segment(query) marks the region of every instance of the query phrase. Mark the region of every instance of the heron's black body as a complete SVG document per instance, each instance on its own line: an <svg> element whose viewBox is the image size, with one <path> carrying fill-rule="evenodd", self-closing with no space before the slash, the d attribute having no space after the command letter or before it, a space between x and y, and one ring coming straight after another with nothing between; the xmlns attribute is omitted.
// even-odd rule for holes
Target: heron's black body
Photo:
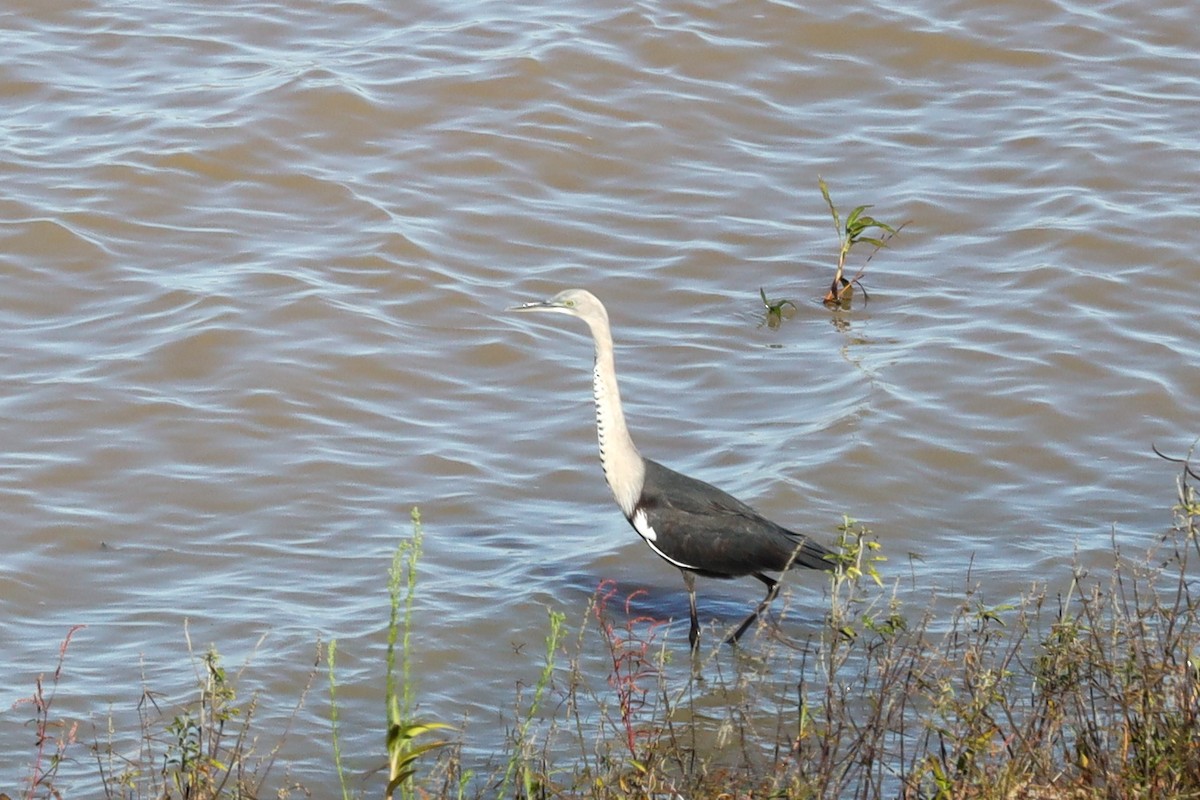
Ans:
<svg viewBox="0 0 1200 800"><path fill-rule="evenodd" d="M749 506L712 485L677 472L639 455L626 426L617 383L610 326L605 308L595 296L582 289L567 290L547 301L527 304L512 310L557 312L584 319L591 331L595 347L593 382L601 465L615 500L635 530L658 555L682 571L689 598L690 621L689 640L694 651L700 636L693 576L726 579L752 575L768 587L766 596L726 641L736 642L773 600L778 590L777 581L765 574L791 568L830 569L830 550L761 516Z"/></svg>
<svg viewBox="0 0 1200 800"><path fill-rule="evenodd" d="M649 459L644 459L646 472L642 491L630 521L639 534L646 538L634 521L640 511L657 537L649 543L663 558L678 567L707 578L731 579L766 572L779 572L790 567L828 569L830 551L807 537L793 532L763 517L745 503L712 485L679 473Z"/></svg>

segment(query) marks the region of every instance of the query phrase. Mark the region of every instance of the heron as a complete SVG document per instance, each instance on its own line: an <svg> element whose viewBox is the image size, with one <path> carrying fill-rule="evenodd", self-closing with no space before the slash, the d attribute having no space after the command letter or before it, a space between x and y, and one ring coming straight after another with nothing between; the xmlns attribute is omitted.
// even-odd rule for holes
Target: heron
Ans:
<svg viewBox="0 0 1200 800"><path fill-rule="evenodd" d="M833 552L812 539L774 523L743 502L711 484L682 474L642 456L631 438L621 402L615 366L613 341L607 309L595 295L583 289L568 289L547 300L526 303L508 309L519 312L552 312L579 318L588 325L594 342L593 388L600 461L607 484L626 519L654 553L681 571L688 595L690 619L689 643L693 652L698 649L699 631L694 576L723 579L752 576L767 586L766 596L725 641L734 645L775 599L779 589L778 580L766 574L796 567L823 570L831 569Z"/></svg>

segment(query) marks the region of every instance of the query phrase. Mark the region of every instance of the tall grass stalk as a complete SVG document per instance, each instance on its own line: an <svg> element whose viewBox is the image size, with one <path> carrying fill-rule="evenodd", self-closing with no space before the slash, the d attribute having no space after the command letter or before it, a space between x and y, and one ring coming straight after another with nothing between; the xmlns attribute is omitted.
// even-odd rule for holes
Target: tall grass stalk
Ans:
<svg viewBox="0 0 1200 800"><path fill-rule="evenodd" d="M389 718L389 724L400 724L411 719L413 707L413 687L411 677L411 656L410 643L412 628L412 618L417 586L417 564L420 558L423 536L423 529L419 507L411 509L412 535L410 539L402 541L395 550L389 576L390 618L388 630L386 692L389 709L395 704L398 718ZM399 637L401 641L401 689L397 694L395 673L396 659L396 644ZM403 605L403 619L399 618Z"/></svg>
<svg viewBox="0 0 1200 800"><path fill-rule="evenodd" d="M337 683L335 670L337 639L330 639L327 651L327 659L330 701L330 719L332 746L335 772L338 778L343 800L349 800L351 796L348 779L343 766L340 739L340 728L339 711L336 698Z"/></svg>
<svg viewBox="0 0 1200 800"><path fill-rule="evenodd" d="M416 761L423 754L449 743L441 740L418 745L413 741L420 735L452 727L438 722L419 722L414 719L415 697L411 652L413 611L417 589L417 565L420 558L423 533L419 508L414 507L411 512L413 531L411 538L400 542L394 552L388 580L389 618L387 633L385 692L386 735L385 742L389 768L385 797L391 799L397 792L405 799L416 797L413 782ZM352 792L342 762L339 729L339 715L336 699L337 688L335 666L337 642L331 639L327 658L330 690L330 716L335 768L344 800L349 800ZM398 642L400 646L400 679L398 688L396 674Z"/></svg>
<svg viewBox="0 0 1200 800"><path fill-rule="evenodd" d="M52 796L58 796L58 791L54 786L54 778L63 762L69 747L75 743L78 729L78 722L70 726L63 726L63 732L57 734L51 733L55 726L51 718L52 709L62 675L66 654L75 633L87 626L78 623L70 628L59 646L58 661L52 677L50 692L46 693L43 675L39 675L35 682L35 691L31 696L17 701L16 705L30 704L34 710L33 722L36 730L35 756L25 798L34 798L39 787ZM47 745L53 745L53 752L47 755Z"/></svg>
<svg viewBox="0 0 1200 800"><path fill-rule="evenodd" d="M546 648L543 667L534 689L533 697L523 720L519 723L507 766L497 797L506 797L515 776L519 775L525 798L534 797L536 771L531 766L533 747L529 734L533 721L538 714L544 693L552 681L555 668L557 651L565 633L565 614L551 609L548 611L549 629L545 639Z"/></svg>
<svg viewBox="0 0 1200 800"><path fill-rule="evenodd" d="M390 610L386 662L386 699L387 721L386 747L389 765L389 780L384 794L390 800L397 791L407 800L416 796L413 781L416 760L425 753L449 743L441 740L418 745L414 743L415 738L431 731L450 729L448 725L438 722L419 722L414 719L414 689L411 664L411 644L413 611L417 588L417 565L420 558L423 532L419 507L414 507L411 512L413 536L397 546L389 576ZM401 678L399 692L396 685L396 644L399 639L401 646Z"/></svg>

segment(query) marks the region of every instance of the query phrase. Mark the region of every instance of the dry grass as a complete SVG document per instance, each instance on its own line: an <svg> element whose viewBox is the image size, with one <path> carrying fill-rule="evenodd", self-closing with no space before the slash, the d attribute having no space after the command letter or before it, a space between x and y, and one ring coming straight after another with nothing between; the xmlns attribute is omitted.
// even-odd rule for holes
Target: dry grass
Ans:
<svg viewBox="0 0 1200 800"><path fill-rule="evenodd" d="M806 642L765 641L734 659L712 657L689 672L658 639L658 623L625 610L614 614L611 587L600 587L592 612L594 629L584 630L557 677L557 716L544 720L543 747L526 768L537 777L531 797L842 798L1200 798L1200 616L1192 579L1200 552L1197 525L1200 509L1184 469L1172 530L1143 558L1127 559L1114 542L1115 567L1096 577L1078 570L1061 596L1035 585L1016 603L992 608L968 591L947 620L923 609L914 618L889 591L872 581L875 555L868 532L848 522L842 528L843 560L830 578L830 612L819 634ZM598 633L609 653L610 672L601 685L580 666ZM493 797L494 784L479 780L473 797Z"/></svg>
<svg viewBox="0 0 1200 800"><path fill-rule="evenodd" d="M1129 560L1114 543L1115 567L1104 576L1077 571L1063 594L1035 585L1013 605L987 606L969 590L947 618L930 609L909 610L874 577L878 554L868 532L848 521L841 528L843 557L829 577L828 616L807 641L762 637L749 649L716 651L690 665L665 643L659 623L634 612L635 597L618 597L612 584L602 584L578 629L569 636L561 615L552 614L544 661L532 692L516 699L508 746L485 775L467 770L460 746L404 751L427 763L404 774L404 796L478 798L863 798L978 799L1200 798L1200 616L1194 583L1200 548L1195 473L1183 464L1173 525L1148 555ZM140 750L114 769L112 744L93 743L107 797L263 797L274 750L255 758L250 743L286 732L249 732L257 700L240 703L214 652L200 658L197 699L187 707L141 717ZM55 769L65 751L85 746L53 719L53 693L40 684L30 699L39 736L26 787L7 787L21 798L59 797ZM401 715L389 721L393 726L422 724ZM401 695L413 687L405 671Z"/></svg>

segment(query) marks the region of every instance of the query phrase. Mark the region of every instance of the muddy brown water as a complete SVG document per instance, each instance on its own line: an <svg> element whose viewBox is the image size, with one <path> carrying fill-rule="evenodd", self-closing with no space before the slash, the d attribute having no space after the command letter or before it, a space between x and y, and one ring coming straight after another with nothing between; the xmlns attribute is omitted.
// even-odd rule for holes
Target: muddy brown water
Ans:
<svg viewBox="0 0 1200 800"><path fill-rule="evenodd" d="M3 274L0 451L0 786L16 787L32 756L29 706L12 706L55 666L59 641L77 623L55 711L103 730L106 713L129 714L144 684L176 700L192 686L183 626L200 650L214 642L232 667L249 660L244 690L260 689L263 730L281 729L312 668L317 640L338 639L344 745L355 775L380 765L386 571L415 504L426 520L413 657L422 714L468 725L468 763L498 750L518 686L536 679L549 606L577 623L600 580L647 591L640 610L677 622L664 633L683 654L687 605L678 574L644 548L609 499L596 461L586 332L573 320L504 316L505 306L583 285L609 303L629 420L643 453L724 487L791 527L829 537L844 512L870 524L911 597L954 596L969 580L999 604L1038 582L1063 583L1073 556L1103 564L1112 538L1137 551L1168 525L1174 473L1149 447L1181 453L1200 433L1196 218L1200 215L1200 32L1180 4L1066 2L734 3L363 3L152 4L19 3L0 17L0 268ZM816 176L822 174L842 209L869 202L880 219L912 222L868 267L869 304L837 316L821 306L837 246ZM323 797L336 792L320 678L283 751L289 774ZM756 584L700 582L706 623L734 621L759 594ZM821 619L819 580L794 576L785 627ZM757 289L796 299L797 313L776 330L763 325Z"/></svg>

